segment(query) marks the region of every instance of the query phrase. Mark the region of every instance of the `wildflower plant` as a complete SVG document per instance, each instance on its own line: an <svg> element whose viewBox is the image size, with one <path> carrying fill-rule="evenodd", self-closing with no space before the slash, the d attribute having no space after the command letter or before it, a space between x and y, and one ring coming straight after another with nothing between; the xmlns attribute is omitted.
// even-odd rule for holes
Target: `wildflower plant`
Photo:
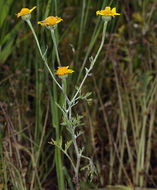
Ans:
<svg viewBox="0 0 157 190"><path fill-rule="evenodd" d="M60 17L54 16L50 16L42 21L37 21L40 25L47 28L51 33L52 38L58 63L58 68L56 71L52 71L49 66L46 57L46 50L44 53L42 50L38 39L30 20L31 18L31 12L37 7L33 7L32 9L23 8L17 15L18 19L20 16L29 26L33 34L42 59L53 80L61 91L63 95L64 99L62 104L58 102L55 103L62 113L63 119L61 125L66 127L69 132L72 138L63 145L62 134L60 134L59 140L51 139L50 144L54 145L66 155L70 162L74 171L74 176L73 180L76 186L76 190L80 189L79 188L79 179L80 163L82 159L86 159L88 162L88 164L80 169L88 169L90 178L92 181L94 173L96 173L95 167L92 161L89 157L85 156L84 153L85 146L80 147L77 141L78 137L82 135L84 132L78 128L82 125L82 116L79 115L73 116L73 107L78 104L80 99L83 99L89 101L89 97L91 93L88 93L84 95L81 94L81 90L86 80L93 68L96 62L104 43L107 25L111 18L120 14L116 12L116 8L111 9L110 7L106 7L105 10L97 11L96 14L102 16L104 23L101 42L95 57L89 57L90 64L89 68L85 68L85 74L79 86L76 90L72 98L69 98L67 92L67 87L66 80L69 74L71 74L75 71L69 68L69 66L61 66L61 64L58 52L54 31L59 23L64 20ZM76 157L76 161L71 157L69 153L69 149L73 145ZM61 157L57 157L56 165L61 163ZM59 79L55 78L58 76L62 80L60 85ZM62 183L59 180L58 183ZM62 181L63 184L63 178Z"/></svg>

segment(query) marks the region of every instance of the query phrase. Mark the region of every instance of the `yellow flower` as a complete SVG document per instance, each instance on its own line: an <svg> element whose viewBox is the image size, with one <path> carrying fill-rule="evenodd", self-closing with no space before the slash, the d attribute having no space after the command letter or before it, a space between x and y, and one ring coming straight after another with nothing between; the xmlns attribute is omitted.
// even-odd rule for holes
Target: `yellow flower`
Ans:
<svg viewBox="0 0 157 190"><path fill-rule="evenodd" d="M64 20L62 19L61 18L56 16L57 17L51 16L49 16L49 17L42 21L40 21L37 23L42 25L40 26L48 26L52 27L56 25L58 23Z"/></svg>
<svg viewBox="0 0 157 190"><path fill-rule="evenodd" d="M101 10L96 12L96 15L109 16L113 16L113 17L117 15L121 15L118 13L116 13L116 8L112 8L112 11L110 7L106 7L105 10Z"/></svg>
<svg viewBox="0 0 157 190"><path fill-rule="evenodd" d="M24 16L30 14L36 7L35 5L32 9L24 8L22 8L20 12L17 14L16 14L18 18L22 16Z"/></svg>
<svg viewBox="0 0 157 190"><path fill-rule="evenodd" d="M62 76L70 73L73 73L74 71L70 69L69 68L68 70L69 66L64 66L66 67L58 67L57 72L56 70L56 75Z"/></svg>

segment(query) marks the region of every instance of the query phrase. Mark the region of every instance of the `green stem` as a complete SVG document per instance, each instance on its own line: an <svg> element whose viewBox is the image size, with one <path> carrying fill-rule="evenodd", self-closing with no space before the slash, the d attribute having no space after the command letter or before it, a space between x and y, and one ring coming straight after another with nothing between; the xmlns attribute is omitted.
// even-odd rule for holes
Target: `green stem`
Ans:
<svg viewBox="0 0 157 190"><path fill-rule="evenodd" d="M67 89L66 78L65 78L63 79L62 80L62 86L64 94L67 94ZM66 105L67 107L66 102L66 98L64 98L63 103L63 109L64 107L66 111Z"/></svg>
<svg viewBox="0 0 157 190"><path fill-rule="evenodd" d="M52 78L57 85L61 90L62 92L63 90L63 89L60 84L59 84L55 78L55 77L50 68L48 65L47 61L43 53L42 53L40 45L37 37L33 27L32 26L31 22L29 21L31 20L27 20L27 22L34 36L35 40L37 44L37 46L39 50L41 56L43 60L45 65L47 68ZM65 97L67 100L67 101L69 105L70 101L64 92L63 92Z"/></svg>
<svg viewBox="0 0 157 190"><path fill-rule="evenodd" d="M59 149L66 155L70 162L74 170L75 170L75 166L71 158L67 152L58 145L56 143L55 146Z"/></svg>
<svg viewBox="0 0 157 190"><path fill-rule="evenodd" d="M70 102L72 103L70 104L74 103L74 102L82 87L85 81L88 76L88 75L91 70L93 66L93 63L90 68L86 70L86 72L85 76L82 81L77 91L74 96Z"/></svg>
<svg viewBox="0 0 157 190"><path fill-rule="evenodd" d="M141 153L140 156L140 169L139 173L145 169L144 167L146 166L144 166L145 158L146 142L146 127L147 115L145 114L144 113L146 112L146 105L144 100L143 109L143 115L144 115L143 120L141 135L141 137L139 147L139 152ZM144 183L144 176L139 174L139 184L137 184L141 187L143 187Z"/></svg>
<svg viewBox="0 0 157 190"><path fill-rule="evenodd" d="M76 190L80 189L79 188L79 169L80 165L81 155L79 151L79 150L76 139L76 135L75 135L73 127L71 127L72 130L71 135L72 133L72 138L75 150L77 159L75 169L75 177L76 183L75 181L76 186Z"/></svg>
<svg viewBox="0 0 157 190"><path fill-rule="evenodd" d="M63 90L62 88L55 78L55 77L48 65L48 64L45 57L42 52L41 49L39 42L33 27L32 26L31 22L30 21L30 20L25 21L27 22L34 36L35 40L37 44L37 46L39 50L39 52L44 62L44 63L48 70L51 76L60 89Z"/></svg>
<svg viewBox="0 0 157 190"><path fill-rule="evenodd" d="M100 46L95 57L93 61L95 63L97 59L98 55L99 55L104 43L106 31L107 26L108 22L106 21L104 22L103 31L102 38Z"/></svg>
<svg viewBox="0 0 157 190"><path fill-rule="evenodd" d="M51 35L54 45L57 59L58 65L61 66L61 64L58 51L56 40L53 28L51 31Z"/></svg>
<svg viewBox="0 0 157 190"><path fill-rule="evenodd" d="M80 79L84 68L88 59L89 55L91 52L97 39L101 29L101 23L99 23L99 20L96 25L95 29L93 33L92 38L88 47L88 49L86 53L85 57L80 70L79 74L77 78L77 82L75 83L78 83Z"/></svg>
<svg viewBox="0 0 157 190"><path fill-rule="evenodd" d="M35 68L36 82L36 120L35 124L36 122L35 133L35 139L39 139L39 130L42 128L41 123L42 114L41 113L41 102L40 91L39 76L39 71L38 73L39 65L37 64L35 64ZM31 20L27 20L27 22L28 24L31 29L36 41L39 51L42 57L43 57L42 53L37 37L30 21Z"/></svg>
<svg viewBox="0 0 157 190"><path fill-rule="evenodd" d="M86 69L86 74L81 83L77 91L71 101L71 105L75 100L75 99L79 93L87 77L89 73L92 69L97 59L98 55L99 55L104 43L106 31L107 25L108 22L106 21L105 20L104 24L102 38L100 46L96 54L95 58L91 61L91 65L89 69Z"/></svg>

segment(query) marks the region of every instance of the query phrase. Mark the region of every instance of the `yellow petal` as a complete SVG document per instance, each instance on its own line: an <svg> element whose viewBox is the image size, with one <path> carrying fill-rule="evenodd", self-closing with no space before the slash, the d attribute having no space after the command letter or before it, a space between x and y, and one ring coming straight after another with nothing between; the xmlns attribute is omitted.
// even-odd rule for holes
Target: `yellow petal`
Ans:
<svg viewBox="0 0 157 190"><path fill-rule="evenodd" d="M105 10L106 11L110 11L112 9L110 7L106 7Z"/></svg>
<svg viewBox="0 0 157 190"><path fill-rule="evenodd" d="M116 13L116 8L112 8L112 12L115 13Z"/></svg>
<svg viewBox="0 0 157 190"><path fill-rule="evenodd" d="M31 9L30 10L30 14L35 8L36 10L36 6L35 6Z"/></svg>
<svg viewBox="0 0 157 190"><path fill-rule="evenodd" d="M99 15L100 11L96 11L96 15Z"/></svg>

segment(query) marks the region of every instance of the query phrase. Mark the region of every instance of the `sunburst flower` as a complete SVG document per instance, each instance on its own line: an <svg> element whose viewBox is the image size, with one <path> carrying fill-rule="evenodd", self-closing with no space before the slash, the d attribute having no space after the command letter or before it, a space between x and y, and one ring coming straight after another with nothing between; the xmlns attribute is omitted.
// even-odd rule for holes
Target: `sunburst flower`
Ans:
<svg viewBox="0 0 157 190"><path fill-rule="evenodd" d="M18 18L20 17L24 18L26 16L30 16L28 17L32 16L30 14L35 8L36 10L36 6L35 5L32 9L24 8L22 8L20 12L16 14Z"/></svg>
<svg viewBox="0 0 157 190"><path fill-rule="evenodd" d="M68 70L69 66L64 66L66 67L58 67L57 72L56 70L56 75L57 75L61 76L66 75L70 73L73 73L74 71L70 69L69 68Z"/></svg>
<svg viewBox="0 0 157 190"><path fill-rule="evenodd" d="M56 17L52 16L50 16L48 17L44 20L42 21L40 21L37 23L42 25L40 26L46 26L47 27L54 28L56 25L57 24L62 21L64 20L59 17L55 16Z"/></svg>
<svg viewBox="0 0 157 190"><path fill-rule="evenodd" d="M96 15L109 16L111 16L115 17L116 15L120 15L120 14L116 12L116 8L112 8L111 10L111 7L107 7L103 10L100 10L96 12Z"/></svg>

